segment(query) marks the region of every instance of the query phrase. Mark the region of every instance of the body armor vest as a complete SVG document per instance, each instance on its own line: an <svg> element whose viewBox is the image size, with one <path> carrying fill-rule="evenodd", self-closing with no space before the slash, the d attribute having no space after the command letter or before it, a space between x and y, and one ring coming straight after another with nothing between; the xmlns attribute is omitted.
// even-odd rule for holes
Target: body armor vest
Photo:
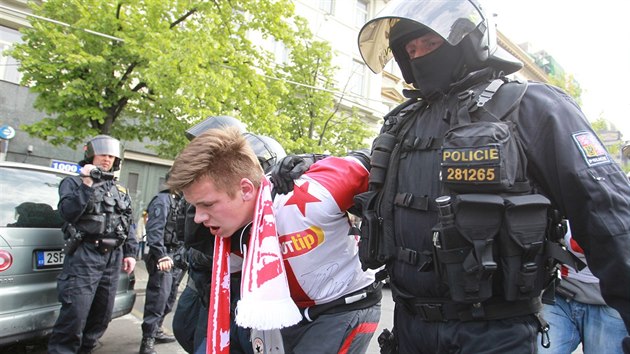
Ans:
<svg viewBox="0 0 630 354"><path fill-rule="evenodd" d="M94 190L94 195L88 204L84 212L75 224L76 229L82 233L84 238L94 239L103 238L117 239L123 241L126 239L129 228L129 221L130 201L114 182L102 180L95 183L92 187Z"/></svg>
<svg viewBox="0 0 630 354"><path fill-rule="evenodd" d="M164 234L164 245L167 247L171 247L178 246L180 242L177 235L178 225L179 220L178 215L180 214L179 210L181 198L178 195L170 193L169 196L169 210L165 227Z"/></svg>
<svg viewBox="0 0 630 354"><path fill-rule="evenodd" d="M377 268L385 264L390 268L399 262L412 266L415 272L424 272L433 269L441 284L441 294L448 294L453 302L476 304L493 297L513 301L537 297L549 281L555 265L548 260L562 252L556 242L558 235L550 236L560 221L551 217L550 200L535 193L527 178L527 160L517 134L518 108L527 84L499 79L475 86L448 102L450 127L443 136L417 138L410 133L414 123L410 116L426 104L421 101L409 103L395 110L387 117L383 130L373 145L370 190L356 198L363 211L362 232L359 252L364 268ZM399 184L399 165L406 155L417 151L433 150L439 158L439 187L427 185L415 189L426 191L439 188L438 197L407 192ZM433 227L432 245L424 241L410 240L414 233L405 223L406 218L412 218L419 212L438 214L438 223L421 227ZM422 165L402 173L413 174L432 173L419 170L428 166ZM435 179L417 177L418 183L433 183ZM419 246L405 247L412 242ZM394 280L391 288L396 291ZM399 210L396 218L393 210Z"/></svg>
<svg viewBox="0 0 630 354"><path fill-rule="evenodd" d="M158 195L154 196L149 203L149 206L160 194L164 193L168 195L168 210L163 235L163 242L165 247L170 248L178 246L181 242L178 238L178 230L184 228L179 225L181 222L181 215L183 213L180 209L186 205L180 201L185 200L176 194L170 193L167 191L161 191Z"/></svg>

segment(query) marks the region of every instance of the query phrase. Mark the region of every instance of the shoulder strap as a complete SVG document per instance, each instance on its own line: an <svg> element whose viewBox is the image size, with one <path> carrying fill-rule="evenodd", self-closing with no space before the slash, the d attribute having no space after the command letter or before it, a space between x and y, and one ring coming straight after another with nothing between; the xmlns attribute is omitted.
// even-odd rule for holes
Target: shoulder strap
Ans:
<svg viewBox="0 0 630 354"><path fill-rule="evenodd" d="M384 117L385 121L381 133L391 131L395 136L397 130L399 130L400 122L411 112L417 109L420 105L424 104L424 101L415 99L409 99L399 105Z"/></svg>
<svg viewBox="0 0 630 354"><path fill-rule="evenodd" d="M452 120L451 126L471 123L471 121L488 120L500 121L517 108L527 88L527 82L513 81L506 78L500 78L492 81L486 85L465 92L459 95L459 102L458 113L456 119ZM498 94L502 99L492 99Z"/></svg>

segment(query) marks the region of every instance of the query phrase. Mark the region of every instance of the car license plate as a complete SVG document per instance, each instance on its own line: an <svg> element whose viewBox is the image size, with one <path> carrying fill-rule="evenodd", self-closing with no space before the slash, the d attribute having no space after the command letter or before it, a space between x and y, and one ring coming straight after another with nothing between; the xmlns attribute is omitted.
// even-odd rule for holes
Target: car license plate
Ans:
<svg viewBox="0 0 630 354"><path fill-rule="evenodd" d="M62 266L65 255L62 250L48 250L46 251L36 251L36 265L37 269L52 268Z"/></svg>

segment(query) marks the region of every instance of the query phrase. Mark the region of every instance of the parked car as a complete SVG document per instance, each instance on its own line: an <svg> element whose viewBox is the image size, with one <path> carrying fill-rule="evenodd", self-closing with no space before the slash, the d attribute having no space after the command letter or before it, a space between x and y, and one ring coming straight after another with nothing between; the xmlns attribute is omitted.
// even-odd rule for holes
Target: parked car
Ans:
<svg viewBox="0 0 630 354"><path fill-rule="evenodd" d="M60 228L63 222L57 210L58 198L58 187L62 178L72 174L47 167L11 162L0 162L0 352L6 347L17 343L40 339L49 335L59 314L60 304L57 298L56 279L62 268L64 256L62 249L64 243L63 234ZM136 295L133 289L134 279L121 270L113 317L120 317L132 311Z"/></svg>

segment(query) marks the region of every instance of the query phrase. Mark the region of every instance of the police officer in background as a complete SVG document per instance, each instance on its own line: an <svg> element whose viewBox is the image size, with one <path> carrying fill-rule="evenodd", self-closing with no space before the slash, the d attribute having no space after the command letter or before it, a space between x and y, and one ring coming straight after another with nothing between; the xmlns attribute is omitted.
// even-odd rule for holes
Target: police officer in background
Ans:
<svg viewBox="0 0 630 354"><path fill-rule="evenodd" d="M214 237L207 228L194 222L195 210L194 206L187 205L183 209L186 214L184 224L184 245L187 249L188 261L188 284L180 296L173 319L173 330L178 343L189 353L195 352L203 341L207 333L208 305L212 272L212 260L214 241ZM245 125L237 119L229 116L212 116L185 131L186 137L191 140L209 129L216 129L228 127L237 127L244 134L251 145L265 171L269 170L273 165L286 155L281 145L273 139L268 137L245 132ZM232 340L233 346L231 350L236 353L238 344L249 342L249 331L242 329L230 331L239 336L238 340ZM231 293L235 295L239 295L240 274L234 272ZM251 346L241 345L241 349L246 353L251 353Z"/></svg>
<svg viewBox="0 0 630 354"><path fill-rule="evenodd" d="M59 188L60 199L58 206L60 214L65 221L64 228L66 243L63 269L58 278L58 298L62 305L48 344L48 353L89 353L97 346L97 341L104 333L111 319L119 276L121 269L129 274L134 270L136 260L137 242L135 235L129 235L132 218L131 201L125 189L118 185L113 173L120 169L122 155L120 141L106 135L98 135L86 143L84 150L84 159L78 163L82 166L79 176L67 177L61 181Z"/></svg>
<svg viewBox="0 0 630 354"><path fill-rule="evenodd" d="M181 198L179 194L172 193L167 189L163 189L151 200L147 208L148 216L146 227L146 238L149 249L148 253L145 257L146 268L149 275L146 290L146 296L142 329L143 335L139 354L155 354L154 343L169 343L175 341L175 337L164 332L162 326L165 317L173 308L178 292L178 288L184 274L182 269L174 266L173 257L183 244L176 237L177 217L177 207ZM165 179L168 180L168 173Z"/></svg>
<svg viewBox="0 0 630 354"><path fill-rule="evenodd" d="M387 115L380 135L373 141L371 191L362 196L362 256L365 265L374 268L386 264L395 305L393 338L382 334L381 341L397 347L399 353L535 353L537 332L548 330L540 316L542 290L548 283L554 268L548 266L558 238L563 235L560 218L569 219L575 240L582 246L592 272L599 278L605 302L619 311L628 329L630 325L630 183L596 136L579 107L566 93L548 84L512 82L504 76L518 71L523 65L498 47L490 13L475 0L430 1L426 0L393 0L372 20L365 24L358 35L359 49L367 65L377 74L393 56L406 82L416 88L402 92L410 99ZM630 338L623 339L625 352L630 354Z"/></svg>

